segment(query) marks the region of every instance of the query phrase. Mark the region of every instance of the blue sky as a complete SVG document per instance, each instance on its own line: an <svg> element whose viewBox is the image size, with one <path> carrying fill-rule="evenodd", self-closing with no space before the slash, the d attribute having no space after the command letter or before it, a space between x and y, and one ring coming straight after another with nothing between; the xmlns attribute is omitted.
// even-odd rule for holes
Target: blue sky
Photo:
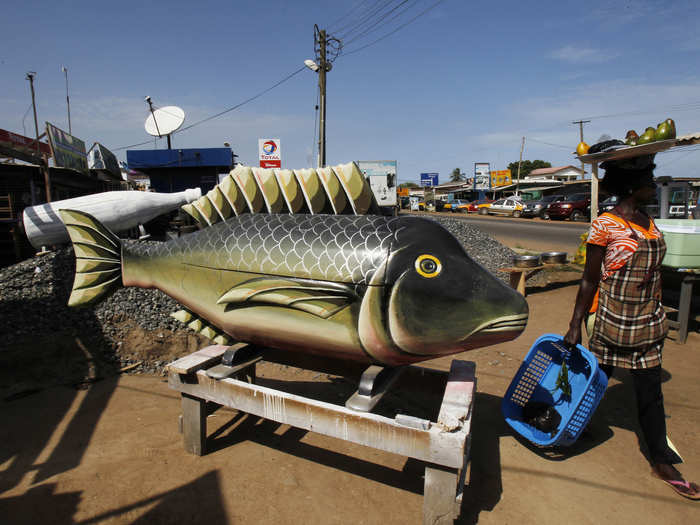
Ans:
<svg viewBox="0 0 700 525"><path fill-rule="evenodd" d="M124 160L127 154L120 147L149 140L142 125L147 115L146 94L159 106L178 105L186 111L186 126L231 107L263 91L301 67L305 58L313 58L313 24L342 39L345 47L328 76L327 164L361 160L397 160L400 181L418 181L420 172L439 172L442 183L456 166L470 175L476 162L490 162L494 170L518 159L521 137L526 136L524 159L544 159L556 165L574 164L572 152L580 138L574 120L587 119L583 134L590 145L604 133L620 139L630 129L642 130L671 116L680 134L700 131L700 5L698 1L480 2L445 0L387 38L360 50L433 5L435 0L376 0L268 2L143 2L126 1L105 4L98 2L16 2L0 19L0 128L33 136L34 129L26 71L36 71L38 118L67 130L65 79L60 65L68 67L73 133L89 145L100 141ZM318 75L306 69L263 96L223 116L173 135L173 147L220 147L227 140L244 163L256 166L258 138L281 138L284 168L315 166L316 148L314 142ZM692 148L657 155L657 175L699 176L700 151ZM396 10L371 27L382 15L397 5ZM375 15L371 10L386 5ZM391 22L392 15L406 11Z"/></svg>

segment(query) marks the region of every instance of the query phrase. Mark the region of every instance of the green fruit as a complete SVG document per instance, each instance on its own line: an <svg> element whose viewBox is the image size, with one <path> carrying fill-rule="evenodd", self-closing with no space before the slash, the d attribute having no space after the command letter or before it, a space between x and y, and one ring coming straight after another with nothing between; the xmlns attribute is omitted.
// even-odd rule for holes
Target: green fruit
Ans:
<svg viewBox="0 0 700 525"><path fill-rule="evenodd" d="M667 122L661 122L658 126L655 132L655 140L665 140L669 139L671 134L671 129Z"/></svg>
<svg viewBox="0 0 700 525"><path fill-rule="evenodd" d="M637 145L640 145L650 143L654 141L655 139L655 132L654 128L647 128L647 129L637 141Z"/></svg>
<svg viewBox="0 0 700 525"><path fill-rule="evenodd" d="M676 137L676 128L674 120L670 118L669 118L664 122L669 126L670 130L669 139L675 139Z"/></svg>

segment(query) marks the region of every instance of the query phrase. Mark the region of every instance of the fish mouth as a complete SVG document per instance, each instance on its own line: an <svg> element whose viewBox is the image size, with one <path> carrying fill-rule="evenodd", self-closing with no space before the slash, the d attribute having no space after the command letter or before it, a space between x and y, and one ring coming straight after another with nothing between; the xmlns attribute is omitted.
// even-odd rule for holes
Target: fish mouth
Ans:
<svg viewBox="0 0 700 525"><path fill-rule="evenodd" d="M502 317L486 325L481 327L473 332L476 334L495 334L503 332L523 331L527 324L529 313L520 314Z"/></svg>

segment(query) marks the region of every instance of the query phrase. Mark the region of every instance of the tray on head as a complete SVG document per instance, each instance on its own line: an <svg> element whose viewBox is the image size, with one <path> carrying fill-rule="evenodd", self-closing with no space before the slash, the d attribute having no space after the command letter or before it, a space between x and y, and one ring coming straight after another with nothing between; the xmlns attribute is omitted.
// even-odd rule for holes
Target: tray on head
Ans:
<svg viewBox="0 0 700 525"><path fill-rule="evenodd" d="M676 144L676 139L669 139L636 146L621 146L617 149L609 151L583 155L577 157L581 162L588 163L597 163L610 160L616 160L651 154L666 150Z"/></svg>

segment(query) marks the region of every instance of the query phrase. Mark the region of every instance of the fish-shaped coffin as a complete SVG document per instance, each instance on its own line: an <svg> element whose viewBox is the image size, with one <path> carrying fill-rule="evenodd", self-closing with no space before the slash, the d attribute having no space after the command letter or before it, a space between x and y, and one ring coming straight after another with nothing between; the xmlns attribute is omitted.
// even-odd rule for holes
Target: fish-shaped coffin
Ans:
<svg viewBox="0 0 700 525"><path fill-rule="evenodd" d="M395 218L371 216L244 214L215 224L203 230L162 244L123 244L92 217L79 211L60 211L74 244L77 260L76 282L68 304L75 305L97 300L121 283L127 286L156 287L183 304L189 312L237 340L282 349L320 354L332 357L393 365L407 364L515 339L525 329L529 307L522 296L501 282L468 256L455 238L435 221L414 217Z"/></svg>

